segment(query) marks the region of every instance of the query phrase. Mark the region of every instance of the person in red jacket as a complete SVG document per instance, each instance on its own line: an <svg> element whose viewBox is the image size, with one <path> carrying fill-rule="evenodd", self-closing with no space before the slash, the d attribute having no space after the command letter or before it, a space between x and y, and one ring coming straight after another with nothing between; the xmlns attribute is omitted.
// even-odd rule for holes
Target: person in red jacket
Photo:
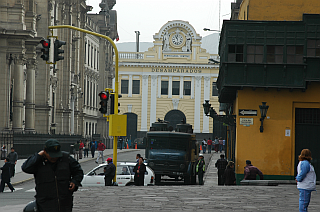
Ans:
<svg viewBox="0 0 320 212"><path fill-rule="evenodd" d="M102 163L105 163L104 159L103 152L104 151L106 147L104 143L102 143L102 140L99 140L99 142L97 146L98 156L95 162L98 164L98 162L101 155L102 159Z"/></svg>
<svg viewBox="0 0 320 212"><path fill-rule="evenodd" d="M79 151L79 159L82 159L84 145L85 144L81 141L83 140L80 140Z"/></svg>
<svg viewBox="0 0 320 212"><path fill-rule="evenodd" d="M208 147L208 153L211 154L212 146L212 141L210 137L209 138L207 141Z"/></svg>

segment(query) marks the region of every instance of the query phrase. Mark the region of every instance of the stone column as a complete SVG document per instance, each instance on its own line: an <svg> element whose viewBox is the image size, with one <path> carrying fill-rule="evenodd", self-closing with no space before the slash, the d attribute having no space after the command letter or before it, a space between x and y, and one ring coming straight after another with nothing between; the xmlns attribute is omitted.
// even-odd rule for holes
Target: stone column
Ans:
<svg viewBox="0 0 320 212"><path fill-rule="evenodd" d="M156 75L152 75L151 78L151 94L150 111L150 127L152 123L156 122L156 106L157 100L156 96L157 86L157 77Z"/></svg>
<svg viewBox="0 0 320 212"><path fill-rule="evenodd" d="M129 75L128 88L128 97L132 97L132 86L133 82L132 79L132 75Z"/></svg>
<svg viewBox="0 0 320 212"><path fill-rule="evenodd" d="M35 131L35 69L37 62L35 59L29 59L27 62L27 74L26 89L26 93L25 112L25 131L27 131L31 132Z"/></svg>
<svg viewBox="0 0 320 212"><path fill-rule="evenodd" d="M22 118L23 110L23 98L24 90L23 85L24 75L23 66L25 62L25 61L22 55L20 55L15 58L14 59L14 68L13 73L14 83L14 87L13 94L14 92L13 99L13 123L12 127L13 131L17 132L21 132L23 130L22 126L23 116Z"/></svg>
<svg viewBox="0 0 320 212"><path fill-rule="evenodd" d="M211 77L208 76L204 77L204 100L210 100L210 78ZM203 116L203 126L202 133L209 133L209 116L207 116L205 115L203 110L202 110ZM202 109L203 109L200 105L200 110Z"/></svg>
<svg viewBox="0 0 320 212"><path fill-rule="evenodd" d="M149 75L143 75L142 78L143 78L142 83L142 100L141 117L141 130L139 131L148 131L147 123L148 119L147 120L148 116L148 81Z"/></svg>
<svg viewBox="0 0 320 212"><path fill-rule="evenodd" d="M179 93L180 93L179 97L181 98L179 99L183 99L183 97L184 93L183 95L184 83L184 78L182 75L180 78L180 89L179 87L180 91Z"/></svg>
<svg viewBox="0 0 320 212"><path fill-rule="evenodd" d="M200 76L196 76L195 79L196 80L195 85L195 97L194 118L194 133L200 133L200 113L201 107L200 109L201 101L201 81L202 77Z"/></svg>
<svg viewBox="0 0 320 212"><path fill-rule="evenodd" d="M169 76L169 81L168 85L169 83L168 88L168 98L172 98L172 76Z"/></svg>

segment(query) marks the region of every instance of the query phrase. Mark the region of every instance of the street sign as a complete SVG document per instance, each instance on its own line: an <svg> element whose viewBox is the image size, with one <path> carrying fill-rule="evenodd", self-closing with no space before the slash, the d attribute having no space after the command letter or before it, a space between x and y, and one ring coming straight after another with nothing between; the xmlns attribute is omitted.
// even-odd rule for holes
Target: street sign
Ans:
<svg viewBox="0 0 320 212"><path fill-rule="evenodd" d="M253 118L240 118L240 125L248 126L253 125Z"/></svg>
<svg viewBox="0 0 320 212"><path fill-rule="evenodd" d="M257 110L251 110L239 109L239 116L257 116Z"/></svg>

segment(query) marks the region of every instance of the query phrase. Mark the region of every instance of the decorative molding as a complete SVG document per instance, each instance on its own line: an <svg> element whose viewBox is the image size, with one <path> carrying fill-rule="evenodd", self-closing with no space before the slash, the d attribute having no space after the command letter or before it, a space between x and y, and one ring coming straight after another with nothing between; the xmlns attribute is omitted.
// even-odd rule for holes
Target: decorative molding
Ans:
<svg viewBox="0 0 320 212"><path fill-rule="evenodd" d="M153 75L151 76L152 82L152 86L156 86L157 82L157 77L159 76Z"/></svg>
<svg viewBox="0 0 320 212"><path fill-rule="evenodd" d="M179 101L181 99L172 99L173 108L176 110L178 109Z"/></svg>
<svg viewBox="0 0 320 212"><path fill-rule="evenodd" d="M128 112L131 113L132 111L132 106L134 105L129 104L127 105L128 109Z"/></svg>
<svg viewBox="0 0 320 212"><path fill-rule="evenodd" d="M207 76L205 76L204 79L205 83L204 81L205 87L209 87L210 85L210 80L211 78Z"/></svg>
<svg viewBox="0 0 320 212"><path fill-rule="evenodd" d="M196 82L196 87L199 87L201 84L201 80L202 76L195 76Z"/></svg>

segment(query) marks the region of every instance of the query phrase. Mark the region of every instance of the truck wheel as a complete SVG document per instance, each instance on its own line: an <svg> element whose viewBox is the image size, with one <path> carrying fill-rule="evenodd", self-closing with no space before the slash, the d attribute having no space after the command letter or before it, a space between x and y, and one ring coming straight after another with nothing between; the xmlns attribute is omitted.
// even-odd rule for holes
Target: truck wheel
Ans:
<svg viewBox="0 0 320 212"><path fill-rule="evenodd" d="M184 184L188 185L191 184L191 176L189 175L185 175L184 178Z"/></svg>
<svg viewBox="0 0 320 212"><path fill-rule="evenodd" d="M161 175L157 174L155 176L155 183L156 185L160 184L161 180Z"/></svg>

